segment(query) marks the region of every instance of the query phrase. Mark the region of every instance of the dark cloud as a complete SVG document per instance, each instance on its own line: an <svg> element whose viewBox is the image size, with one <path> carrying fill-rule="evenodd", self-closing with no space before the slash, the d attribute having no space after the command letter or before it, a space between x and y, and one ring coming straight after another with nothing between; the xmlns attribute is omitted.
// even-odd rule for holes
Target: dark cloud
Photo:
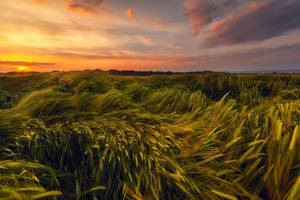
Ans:
<svg viewBox="0 0 300 200"><path fill-rule="evenodd" d="M198 34L201 27L210 23L211 23L214 17L213 16L217 9L216 5L214 4L209 0L187 0L186 5L187 11L186 15L187 15L193 27L193 30L192 35L194 36Z"/></svg>
<svg viewBox="0 0 300 200"><path fill-rule="evenodd" d="M70 5L79 5L90 8L96 7L102 4L103 1L101 0L71 0L70 3Z"/></svg>
<svg viewBox="0 0 300 200"><path fill-rule="evenodd" d="M0 61L0 65L15 65L30 66L53 66L57 64L55 63L49 63L35 62L31 62L15 61Z"/></svg>
<svg viewBox="0 0 300 200"><path fill-rule="evenodd" d="M284 45L276 47L262 48L256 48L230 51L217 54L213 54L193 56L188 56L181 59L180 61L185 62L194 63L194 65L201 67L205 66L206 67L223 67L238 66L242 67L251 66L273 66L280 65L283 70L285 66L295 65L300 63L300 43L296 43L291 45Z"/></svg>
<svg viewBox="0 0 300 200"><path fill-rule="evenodd" d="M239 5L238 0L228 0L224 2L224 7L228 8L233 7L237 7Z"/></svg>
<svg viewBox="0 0 300 200"><path fill-rule="evenodd" d="M192 25L192 36L194 36L198 35L201 29L205 26L213 22L213 20L223 15L224 15L232 9L238 7L241 3L240 4L238 0L226 0L222 1L204 0L187 0L185 4L187 10L186 15L189 19L189 20ZM245 0L242 2L246 2Z"/></svg>
<svg viewBox="0 0 300 200"><path fill-rule="evenodd" d="M204 46L209 47L224 45L230 45L263 40L282 35L290 31L300 28L300 0L261 0L259 1L252 1L242 7L231 13L223 19L212 23L211 27L207 33L207 37L204 42Z"/></svg>

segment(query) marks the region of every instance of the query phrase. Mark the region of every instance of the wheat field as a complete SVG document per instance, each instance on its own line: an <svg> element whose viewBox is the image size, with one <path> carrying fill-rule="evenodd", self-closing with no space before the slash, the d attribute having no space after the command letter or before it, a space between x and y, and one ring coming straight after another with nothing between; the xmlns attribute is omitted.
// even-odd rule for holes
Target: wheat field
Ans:
<svg viewBox="0 0 300 200"><path fill-rule="evenodd" d="M218 200L226 199L233 200L300 200L300 75L244 75L221 73L181 74L171 75L129 76L114 75L100 71L87 71L85 72L62 72L18 74L0 74L0 199L81 199L85 199L168 200L185 200L189 199Z"/></svg>

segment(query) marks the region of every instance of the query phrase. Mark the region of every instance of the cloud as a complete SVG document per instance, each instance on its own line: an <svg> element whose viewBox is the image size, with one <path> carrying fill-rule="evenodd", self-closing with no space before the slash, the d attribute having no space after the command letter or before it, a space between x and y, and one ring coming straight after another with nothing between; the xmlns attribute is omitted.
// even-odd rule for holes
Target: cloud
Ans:
<svg viewBox="0 0 300 200"><path fill-rule="evenodd" d="M129 17L127 18L134 19L136 17L136 13L132 10L134 9L128 8L130 9L126 10L126 15Z"/></svg>
<svg viewBox="0 0 300 200"><path fill-rule="evenodd" d="M215 54L205 54L189 56L180 59L179 62L185 62L192 63L196 66L203 67L230 67L237 66L242 67L251 66L249 67L257 66L255 67L262 66L268 66L272 67L277 66L289 66L298 64L300 61L299 53L300 55L300 43L296 43L291 45L283 45L276 47L255 48L238 50L226 51L221 53Z"/></svg>
<svg viewBox="0 0 300 200"><path fill-rule="evenodd" d="M17 65L28 66L53 66L57 64L55 63L50 63L36 62L32 62L16 61L0 61L0 65L6 65L13 66Z"/></svg>
<svg viewBox="0 0 300 200"><path fill-rule="evenodd" d="M214 14L217 10L217 6L210 0L187 0L185 5L187 9L187 13L185 14L187 15L189 19L193 29L192 31L192 35L194 36L198 35L199 32L201 28L202 27L212 22L213 18L214 18Z"/></svg>
<svg viewBox="0 0 300 200"><path fill-rule="evenodd" d="M224 1L223 7L228 8L234 8L238 6L239 5L238 0L226 0L228 1Z"/></svg>
<svg viewBox="0 0 300 200"><path fill-rule="evenodd" d="M63 0L67 3L68 9L69 11L82 14L93 14L91 15L99 14L99 10L100 10L105 13L109 14L113 14L112 13L109 9L103 2L102 0Z"/></svg>
<svg viewBox="0 0 300 200"><path fill-rule="evenodd" d="M259 1L253 1L236 10L229 15L219 20L212 23L210 29L208 30L206 38L203 44L207 47L211 47L223 45L231 45L250 42L260 41L283 35L290 31L300 28L300 0L294 0L285 1L279 0L261 0Z"/></svg>
<svg viewBox="0 0 300 200"><path fill-rule="evenodd" d="M30 3L31 3L35 5L41 6L45 6L46 4L45 0L23 0Z"/></svg>
<svg viewBox="0 0 300 200"><path fill-rule="evenodd" d="M149 38L143 35L136 35L135 38L137 40L142 44L149 47L155 46L154 42Z"/></svg>
<svg viewBox="0 0 300 200"><path fill-rule="evenodd" d="M220 18L220 17L228 15L228 13L232 12L232 10L237 8L245 4L249 1L252 1L250 0L245 0L241 1L237 0L221 0L223 1L217 0L186 0L185 5L187 12L186 10L186 15L188 18L192 26L192 36L196 36L200 33L203 28L211 23L216 19Z"/></svg>
<svg viewBox="0 0 300 200"><path fill-rule="evenodd" d="M58 67L56 63L38 62L34 62L18 61L1 61L0 59L0 72L19 71L43 71L52 70Z"/></svg>
<svg viewBox="0 0 300 200"><path fill-rule="evenodd" d="M70 5L76 5L81 6L86 8L90 8L91 9L101 5L104 2L101 0L67 0L65 1L69 2Z"/></svg>
<svg viewBox="0 0 300 200"><path fill-rule="evenodd" d="M68 10L72 12L75 12L83 14L96 14L97 12L92 8L85 7L81 5L76 4L72 4L68 6Z"/></svg>
<svg viewBox="0 0 300 200"><path fill-rule="evenodd" d="M143 22L145 22L149 24L156 25L163 27L170 27L170 23L166 20L162 19L156 19L149 17L146 17L138 19ZM137 15L135 11L131 8L127 9L125 13L126 13L127 17L130 19L135 19Z"/></svg>
<svg viewBox="0 0 300 200"><path fill-rule="evenodd" d="M164 27L170 27L170 25L168 21L166 20L160 19L156 19L148 17L149 18L144 18L143 21L150 24L157 25Z"/></svg>

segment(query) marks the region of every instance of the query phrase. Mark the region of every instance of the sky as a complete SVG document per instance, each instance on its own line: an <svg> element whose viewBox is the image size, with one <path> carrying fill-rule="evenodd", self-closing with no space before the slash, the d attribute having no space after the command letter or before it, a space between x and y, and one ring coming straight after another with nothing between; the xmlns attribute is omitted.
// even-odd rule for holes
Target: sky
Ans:
<svg viewBox="0 0 300 200"><path fill-rule="evenodd" d="M204 70L221 71L270 71L300 69L300 0L295 0L0 0L0 72L17 71L53 71L86 70L99 69L171 71L200 71Z"/></svg>

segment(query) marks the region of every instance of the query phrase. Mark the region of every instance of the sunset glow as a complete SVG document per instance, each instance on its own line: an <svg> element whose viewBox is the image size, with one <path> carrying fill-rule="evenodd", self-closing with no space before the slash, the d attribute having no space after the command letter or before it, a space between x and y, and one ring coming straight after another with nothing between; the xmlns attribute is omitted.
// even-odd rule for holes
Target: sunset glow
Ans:
<svg viewBox="0 0 300 200"><path fill-rule="evenodd" d="M37 71L103 69L158 70L188 71L203 70L235 71L299 69L300 55L300 17L299 13L300 5L298 0L285 1L277 0L248 1L232 0L219 1L215 0L156 0L152 1L142 0L88 0L6 0L0 2L0 72L13 71L20 61L25 68L30 67Z"/></svg>
<svg viewBox="0 0 300 200"><path fill-rule="evenodd" d="M29 69L27 67L21 66L19 66L16 68L18 72L19 70L20 72L24 71L28 71Z"/></svg>

